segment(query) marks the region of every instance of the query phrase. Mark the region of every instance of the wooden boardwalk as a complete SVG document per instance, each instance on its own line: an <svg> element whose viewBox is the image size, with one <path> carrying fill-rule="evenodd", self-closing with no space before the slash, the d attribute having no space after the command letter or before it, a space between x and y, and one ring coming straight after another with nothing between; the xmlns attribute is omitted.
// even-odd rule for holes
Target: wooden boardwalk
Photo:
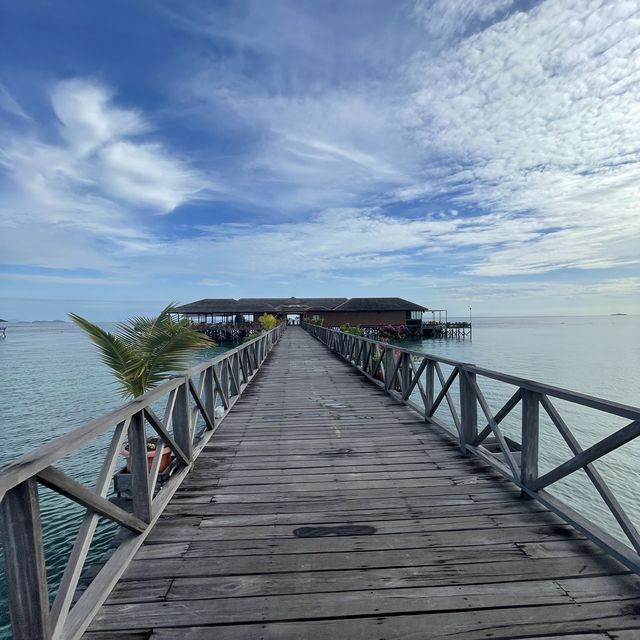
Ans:
<svg viewBox="0 0 640 640"><path fill-rule="evenodd" d="M334 640L562 638L569 640L634 640L640 637L640 580L537 503L521 499L514 487L479 462L461 456L458 449L430 429L411 409L401 406L296 326L288 331L212 439L87 632L87 640L150 638L157 640Z"/></svg>

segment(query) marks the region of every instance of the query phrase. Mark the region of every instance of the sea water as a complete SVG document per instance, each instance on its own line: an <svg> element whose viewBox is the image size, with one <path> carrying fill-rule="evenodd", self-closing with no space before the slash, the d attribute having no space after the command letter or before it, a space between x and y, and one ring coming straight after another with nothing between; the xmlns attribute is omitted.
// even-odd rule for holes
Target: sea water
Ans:
<svg viewBox="0 0 640 640"><path fill-rule="evenodd" d="M404 347L563 387L626 404L640 406L640 316L607 316L595 317L477 318L473 320L473 337L462 340L407 340ZM10 324L6 339L0 339L0 463L12 459L57 436L71 431L123 403L108 371L100 361L96 349L79 329L68 323ZM48 577L53 592L60 578L84 510L52 492L42 490L41 494ZM608 457L598 467L636 521L640 522L640 508L637 494L640 487L640 448L634 441ZM562 401L553 401L585 448L627 422ZM615 525L584 477L574 477L553 487L556 493L616 535ZM91 484L103 459L108 437L107 433L61 461L60 466L79 481ZM542 415L540 455L542 472L571 456L554 427ZM479 377L477 381L494 413L516 389ZM92 547L90 561L100 557L113 533L113 527L103 522ZM10 638L3 570L0 585L0 638ZM500 426L519 441L517 411ZM436 415L446 424L453 425L444 403ZM202 360L225 350L221 347L198 354ZM456 384L450 392L456 397ZM442 367L446 376L451 368Z"/></svg>
<svg viewBox="0 0 640 640"><path fill-rule="evenodd" d="M0 464L5 463L56 437L69 432L121 405L124 401L108 370L101 362L96 348L82 331L72 324L63 322L9 324L5 340L0 337ZM63 572L84 512L81 507L51 491L41 488L40 494L45 546L45 555L50 592L54 594ZM112 433L105 433L56 464L75 479L93 486ZM87 564L100 558L106 550L116 528L113 524L102 519L92 545ZM2 557L0 584L0 639L11 638L7 609L5 575ZM198 350L192 363L213 357L229 349L228 345Z"/></svg>

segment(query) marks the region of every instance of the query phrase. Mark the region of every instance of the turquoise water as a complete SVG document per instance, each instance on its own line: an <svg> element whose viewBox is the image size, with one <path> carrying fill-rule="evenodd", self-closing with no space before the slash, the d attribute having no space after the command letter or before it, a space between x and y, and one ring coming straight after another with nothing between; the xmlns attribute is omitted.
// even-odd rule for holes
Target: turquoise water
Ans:
<svg viewBox="0 0 640 640"><path fill-rule="evenodd" d="M68 432L120 405L123 401L108 371L100 361L95 348L80 330L68 323L10 324L6 339L0 339L0 441L0 463L6 462L57 436ZM41 508L45 542L45 554L50 588L54 593L63 571L84 511L74 503L46 489L41 489ZM65 458L57 465L78 480L93 485L111 435L107 433L84 446L72 455ZM116 528L107 521L101 521L88 561L99 558L104 552ZM0 582L0 638L9 638L4 570ZM210 358L225 351L226 346L198 351L194 361Z"/></svg>
<svg viewBox="0 0 640 640"><path fill-rule="evenodd" d="M601 317L525 318L474 319L473 340L424 340L404 341L403 346L572 389L628 404L640 405L640 317L626 316ZM74 325L44 323L9 326L6 340L0 339L0 462L6 462L56 436L67 432L119 405L122 401L93 346ZM57 495L42 491L42 507L49 581L54 586L59 579L83 510ZM640 446L632 443L605 459L599 468L639 523L640 509L636 495L640 482ZM583 445L587 446L626 422L558 401L557 406ZM615 525L584 479L572 478L553 489L604 526L615 530ZM85 446L75 455L64 459L60 466L81 481L91 483L102 460L107 435ZM543 420L541 431L542 471L570 456L551 424ZM479 382L494 412L511 394L514 388L479 378ZM103 523L92 551L93 559L101 556L114 530ZM9 637L4 584L0 582L0 639ZM504 424L505 431L518 439L519 415L516 411ZM210 357L225 350L219 348L199 354L199 358ZM437 416L451 424L446 414L439 411Z"/></svg>

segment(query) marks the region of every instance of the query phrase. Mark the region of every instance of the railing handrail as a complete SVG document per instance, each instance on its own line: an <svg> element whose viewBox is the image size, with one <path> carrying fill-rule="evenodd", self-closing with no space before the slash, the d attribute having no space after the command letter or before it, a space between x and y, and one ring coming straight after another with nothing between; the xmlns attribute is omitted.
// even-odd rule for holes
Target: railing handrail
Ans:
<svg viewBox="0 0 640 640"><path fill-rule="evenodd" d="M419 358L426 358L446 365L460 368L469 372L529 390L536 393L540 393L613 414L618 416L635 420L640 420L640 407L621 403L592 395L494 370L481 367L473 363L460 361L434 354L405 348L379 340L356 335L310 323L301 323L302 328L311 327L334 333L356 338L360 341L382 346L390 347L399 352Z"/></svg>
<svg viewBox="0 0 640 640"><path fill-rule="evenodd" d="M130 402L19 457L0 468L0 531L2 535L9 602L14 640L78 640L165 508L211 437L252 380L286 327L280 325L242 345L176 374L162 384ZM86 509L51 608L49 598L37 484L44 485ZM106 517L124 528L128 534L118 539L118 546L76 602L75 594L100 517ZM53 464L107 431L113 434L93 487L79 482ZM107 497L125 437L128 441L131 490L131 513L111 501ZM160 491L156 485L165 448L173 453L171 473ZM157 435L157 446L154 458L149 467L146 449L146 429ZM157 415L151 404L167 395L164 417ZM205 425L197 428L199 416Z"/></svg>
<svg viewBox="0 0 640 640"><path fill-rule="evenodd" d="M371 380L397 401L407 405L419 413L425 421L459 444L462 454L478 457L520 488L524 497L537 500L635 572L640 574L640 533L626 511L593 463L632 440L640 437L640 408L611 401L495 371L431 354L418 352L380 341L305 322L303 328ZM546 488L579 470L583 470L630 544L620 540L574 508L548 492ZM609 433L596 443L584 449L549 398L556 398L630 420L628 424ZM560 463L543 475L539 475L540 413L546 414L572 454L571 458ZM494 414L476 380L479 375L517 387L515 392ZM521 403L521 442L505 436L498 425ZM435 413L445 400L455 427L453 432ZM449 390L457 377L460 385L459 396L454 398ZM453 367L446 378L440 363ZM484 417L485 426L479 430L479 415ZM436 382L441 388L436 396Z"/></svg>
<svg viewBox="0 0 640 640"><path fill-rule="evenodd" d="M149 406L152 402L179 387L185 379L201 373L209 367L217 365L251 346L253 339L210 359L204 361L182 371L176 371L168 380L139 396L85 424L55 438L16 458L0 466L0 499L9 490L28 478L34 476L43 469L95 438L110 430L114 425L130 417L144 408ZM272 333L278 331L277 327L266 333ZM254 339L257 339L268 334L264 333Z"/></svg>

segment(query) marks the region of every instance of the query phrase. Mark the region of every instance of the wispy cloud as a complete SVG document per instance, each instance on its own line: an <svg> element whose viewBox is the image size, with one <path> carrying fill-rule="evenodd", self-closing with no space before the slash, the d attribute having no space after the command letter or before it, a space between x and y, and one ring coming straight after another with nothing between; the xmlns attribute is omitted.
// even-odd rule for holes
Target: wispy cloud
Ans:
<svg viewBox="0 0 640 640"><path fill-rule="evenodd" d="M74 274L46 274L24 273L0 273L0 280L44 284L84 285L93 286L107 285L114 286L131 286L135 283L131 279L103 277L78 276Z"/></svg>
<svg viewBox="0 0 640 640"><path fill-rule="evenodd" d="M27 130L0 133L0 166L10 178L0 202L0 213L7 227L0 244L4 261L39 264L52 267L91 266L119 261L116 251L138 255L154 241L144 218L150 214L165 214L196 197L207 183L195 170L158 143L146 140L152 133L152 126L138 110L116 106L112 90L92 80L77 79L57 83L51 92L51 105L55 119ZM104 247L111 245L111 249L105 253Z"/></svg>
<svg viewBox="0 0 640 640"><path fill-rule="evenodd" d="M3 84L0 82L0 109L10 114L26 120L31 120L30 116L23 109L18 102Z"/></svg>

